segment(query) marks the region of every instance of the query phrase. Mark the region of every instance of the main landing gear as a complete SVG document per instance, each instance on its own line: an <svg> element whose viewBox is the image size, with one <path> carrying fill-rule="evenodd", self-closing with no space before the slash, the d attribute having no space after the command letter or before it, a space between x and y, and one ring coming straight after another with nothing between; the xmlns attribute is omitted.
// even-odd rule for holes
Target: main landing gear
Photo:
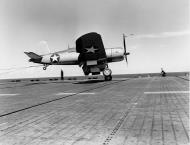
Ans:
<svg viewBox="0 0 190 145"><path fill-rule="evenodd" d="M45 64L44 65L43 70L46 70L49 65Z"/></svg>
<svg viewBox="0 0 190 145"><path fill-rule="evenodd" d="M107 68L105 68L103 72L103 74L106 82L107 81L111 81L112 79L112 75L111 77L112 72L111 69Z"/></svg>

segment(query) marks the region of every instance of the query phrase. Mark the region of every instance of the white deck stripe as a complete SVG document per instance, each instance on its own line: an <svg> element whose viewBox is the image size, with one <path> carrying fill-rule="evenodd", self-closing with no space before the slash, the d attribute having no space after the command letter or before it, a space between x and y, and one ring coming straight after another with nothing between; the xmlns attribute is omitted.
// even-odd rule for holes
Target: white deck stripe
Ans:
<svg viewBox="0 0 190 145"><path fill-rule="evenodd" d="M65 92L61 92L56 94L57 95L75 95L73 94L82 95L94 95L96 93L69 93Z"/></svg>
<svg viewBox="0 0 190 145"><path fill-rule="evenodd" d="M158 92L144 92L144 94L177 94L186 93L190 93L189 91L160 91Z"/></svg>
<svg viewBox="0 0 190 145"><path fill-rule="evenodd" d="M0 94L0 96L15 96L20 94Z"/></svg>

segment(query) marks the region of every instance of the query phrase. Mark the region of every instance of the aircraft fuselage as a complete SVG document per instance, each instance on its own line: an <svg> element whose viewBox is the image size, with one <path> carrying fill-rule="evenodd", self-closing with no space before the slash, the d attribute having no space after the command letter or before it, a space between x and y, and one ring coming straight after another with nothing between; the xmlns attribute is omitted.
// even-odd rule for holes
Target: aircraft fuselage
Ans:
<svg viewBox="0 0 190 145"><path fill-rule="evenodd" d="M78 59L79 55L80 54L74 51L70 52L65 51L65 52L46 54L48 55L42 55L42 57L41 62L36 62L38 63L52 65L79 65ZM109 63L111 62L115 62L122 61L124 59L123 55L124 51L123 48L119 48L119 47L117 48L109 48L105 49L106 54L107 58L107 62ZM50 58L52 58L55 57L53 61L53 59Z"/></svg>

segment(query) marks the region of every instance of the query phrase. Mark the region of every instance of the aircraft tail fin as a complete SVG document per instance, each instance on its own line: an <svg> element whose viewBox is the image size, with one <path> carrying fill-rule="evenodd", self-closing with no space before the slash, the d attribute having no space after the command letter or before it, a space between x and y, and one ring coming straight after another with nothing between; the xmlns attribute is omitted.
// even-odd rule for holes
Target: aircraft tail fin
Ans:
<svg viewBox="0 0 190 145"><path fill-rule="evenodd" d="M26 55L32 59L37 60L37 59L41 59L42 57L41 56L36 54L32 52L24 52Z"/></svg>

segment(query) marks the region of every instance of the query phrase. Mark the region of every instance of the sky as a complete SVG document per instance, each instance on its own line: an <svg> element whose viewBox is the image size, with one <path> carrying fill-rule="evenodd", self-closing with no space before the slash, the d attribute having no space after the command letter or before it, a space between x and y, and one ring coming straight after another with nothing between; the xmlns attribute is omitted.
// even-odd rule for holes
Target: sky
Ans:
<svg viewBox="0 0 190 145"><path fill-rule="evenodd" d="M67 49L69 44L70 47L75 46L75 40L82 35L89 32L96 32L101 34L103 41L105 47L123 47L122 36L123 32L127 35L134 34L134 35L126 38L126 42L127 50L132 54L128 56L129 65L127 66L125 61L113 63L108 66L112 69L113 74L155 73L160 71L162 67L167 72L190 71L190 15L189 0L0 0L0 79L7 78L16 78L47 77L60 76L60 70L63 69L65 76L76 75L83 75L82 69L77 66L49 66L45 72L41 67L31 67L29 66L39 65L27 61L29 58L23 53L26 51L32 51L38 54L43 54Z"/></svg>

